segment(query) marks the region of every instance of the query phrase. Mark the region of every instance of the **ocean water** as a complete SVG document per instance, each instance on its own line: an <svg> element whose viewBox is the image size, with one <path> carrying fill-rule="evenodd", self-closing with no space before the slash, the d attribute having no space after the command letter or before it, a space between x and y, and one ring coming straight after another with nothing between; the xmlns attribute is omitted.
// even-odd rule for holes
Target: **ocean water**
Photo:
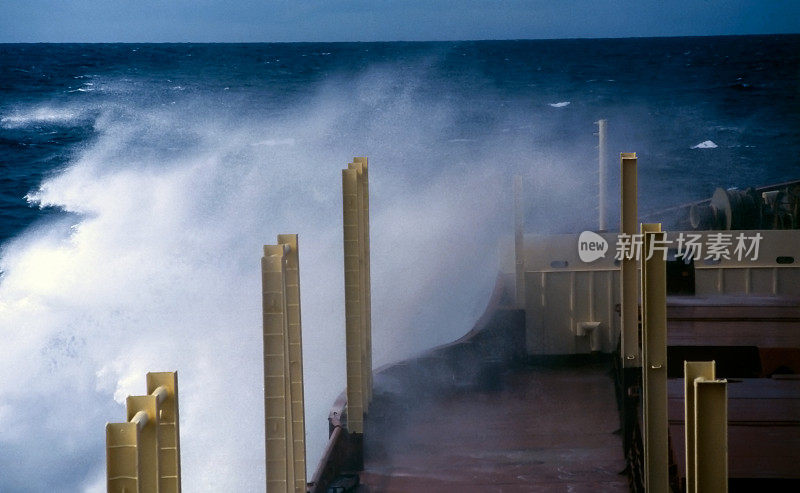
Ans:
<svg viewBox="0 0 800 493"><path fill-rule="evenodd" d="M284 232L300 233L308 459L311 475L327 438L327 409L344 386L344 331L339 170L354 156L370 157L374 351L377 367L463 335L482 311L512 226L510 193L513 174L524 176L527 230L543 232L578 231L596 226L596 120L607 118L610 163L620 151L638 152L641 211L709 197L715 187L754 186L800 178L800 36L651 39L451 42L445 43L0 45L0 370L0 491L100 491L104 489L104 423L122 420L124 395L144 392L144 372L178 369L180 375L183 478L186 491L257 491L264 481L259 259L262 245ZM610 225L618 222L618 171L610 171Z"/></svg>

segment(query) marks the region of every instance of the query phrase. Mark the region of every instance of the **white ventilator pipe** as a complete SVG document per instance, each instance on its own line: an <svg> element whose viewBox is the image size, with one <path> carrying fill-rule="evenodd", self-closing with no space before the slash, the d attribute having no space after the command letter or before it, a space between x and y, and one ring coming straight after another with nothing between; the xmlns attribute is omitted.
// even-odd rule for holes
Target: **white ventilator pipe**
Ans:
<svg viewBox="0 0 800 493"><path fill-rule="evenodd" d="M598 146L599 186L599 198L598 211L599 221L598 226L600 231L605 231L607 226L606 223L606 193L607 187L606 132L606 128L607 120L602 119L597 122L598 126L598 137L599 141Z"/></svg>

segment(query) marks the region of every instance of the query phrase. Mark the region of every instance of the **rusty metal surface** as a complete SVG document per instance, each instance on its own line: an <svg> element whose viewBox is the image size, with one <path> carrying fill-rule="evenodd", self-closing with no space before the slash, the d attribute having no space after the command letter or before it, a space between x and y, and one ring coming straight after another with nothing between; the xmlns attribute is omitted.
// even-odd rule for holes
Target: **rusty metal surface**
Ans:
<svg viewBox="0 0 800 493"><path fill-rule="evenodd" d="M583 492L628 491L627 477L619 474L625 467L621 437L613 432L619 427L619 417L607 363L593 363L576 366L529 366L501 376L496 389L466 392L417 395L412 391L380 394L376 387L376 402L368 418L364 444L365 470L361 475L361 491L375 492L442 491L477 492L564 491Z"/></svg>

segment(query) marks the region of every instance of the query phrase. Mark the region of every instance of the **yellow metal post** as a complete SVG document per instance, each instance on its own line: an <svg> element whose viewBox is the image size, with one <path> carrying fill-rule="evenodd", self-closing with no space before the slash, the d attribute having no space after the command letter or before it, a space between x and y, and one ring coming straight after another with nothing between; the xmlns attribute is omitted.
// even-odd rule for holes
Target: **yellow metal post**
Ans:
<svg viewBox="0 0 800 493"><path fill-rule="evenodd" d="M371 315L369 238L369 201L368 178L368 162L366 157L355 157L353 162L348 165L349 170L354 168L357 172L358 188L358 212L360 288L360 298L362 329L362 368L364 387L364 413L367 413L372 396Z"/></svg>
<svg viewBox="0 0 800 493"><path fill-rule="evenodd" d="M515 221L515 268L516 300L517 307L522 308L525 304L524 265L524 212L522 204L522 176L516 175L514 181L514 199Z"/></svg>
<svg viewBox="0 0 800 493"><path fill-rule="evenodd" d="M696 493L723 493L728 491L728 481L727 458L728 454L727 435L727 382L723 380L706 381L698 378L695 382L695 455Z"/></svg>
<svg viewBox="0 0 800 493"><path fill-rule="evenodd" d="M159 453L158 457L159 473L159 493L180 493L181 489L180 462L180 444L178 400L178 387L177 372L151 372L146 374L147 391L149 395L157 396L158 426L158 435Z"/></svg>
<svg viewBox="0 0 800 493"><path fill-rule="evenodd" d="M139 428L138 445L137 443L138 457L139 487L141 492L158 492L158 457L159 453L158 434L158 417L156 397L152 395L144 396L128 396L126 400L127 418L128 422L135 422L138 414L142 412L147 414Z"/></svg>
<svg viewBox="0 0 800 493"><path fill-rule="evenodd" d="M343 227L346 341L347 405L347 424L349 432L362 433L366 399L365 390L365 341L362 300L362 286L363 282L361 264L360 217L358 170L354 168L342 169L343 203Z"/></svg>
<svg viewBox="0 0 800 493"><path fill-rule="evenodd" d="M365 309L365 326L367 355L366 364L368 369L367 374L367 404L372 401L373 381L373 369L372 352L371 329L371 270L369 204L369 184L368 161L368 157L355 157L354 161L363 163L363 174L362 178L363 190L363 215L362 219L364 234L364 265L365 273L364 277Z"/></svg>
<svg viewBox="0 0 800 493"><path fill-rule="evenodd" d="M180 492L179 434L178 429L177 384L177 373L173 372L147 373L148 396L128 396L126 400L127 423L107 423L106 430L107 491L117 493Z"/></svg>
<svg viewBox="0 0 800 493"><path fill-rule="evenodd" d="M107 492L112 493L137 493L141 492L139 478L139 463L138 432L136 423L125 422L127 423L107 423L106 428L106 454L107 476Z"/></svg>
<svg viewBox="0 0 800 493"><path fill-rule="evenodd" d="M647 259L653 242L663 242L665 237L660 224L641 224L643 242L641 256L642 316L642 363L644 430L645 472L645 489L650 493L669 493L669 456L667 402L666 290L666 260L660 250Z"/></svg>
<svg viewBox="0 0 800 493"><path fill-rule="evenodd" d="M687 493L727 493L728 478L727 459L728 455L727 434L727 380L715 378L714 361L710 362L685 362L685 412L687 475Z"/></svg>
<svg viewBox="0 0 800 493"><path fill-rule="evenodd" d="M278 245L289 246L285 256L286 261L285 272L286 277L285 286L287 331L289 352L288 351L290 387L292 439L293 439L294 475L295 480L294 491L299 492L305 492L306 486L306 458L304 412L304 399L301 316L298 235L294 234L280 234L278 238Z"/></svg>
<svg viewBox="0 0 800 493"><path fill-rule="evenodd" d="M641 366L638 343L638 290L636 266L636 259L623 257L620 264L621 294L621 355L624 367L636 367ZM637 158L636 153L621 153L621 233L632 236L636 233L637 223Z"/></svg>
<svg viewBox="0 0 800 493"><path fill-rule="evenodd" d="M685 453L686 461L685 466L686 470L687 492L694 493L695 489L695 448L694 385L695 379L700 378L711 380L715 379L715 361L684 361L684 396L685 400L684 404L685 428Z"/></svg>
<svg viewBox="0 0 800 493"><path fill-rule="evenodd" d="M262 285L265 393L265 431L267 491L271 493L292 491L295 483L293 450L294 446L291 422L291 388L289 362L289 346L287 334L286 257L289 247L282 245L266 245L262 262Z"/></svg>

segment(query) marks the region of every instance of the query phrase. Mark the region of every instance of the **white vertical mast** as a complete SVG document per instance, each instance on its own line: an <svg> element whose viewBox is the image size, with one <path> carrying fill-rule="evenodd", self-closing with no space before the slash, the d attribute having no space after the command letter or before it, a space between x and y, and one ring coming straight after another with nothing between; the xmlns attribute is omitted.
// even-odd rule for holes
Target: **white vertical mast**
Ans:
<svg viewBox="0 0 800 493"><path fill-rule="evenodd" d="M606 126L607 120L602 119L597 122L598 126L598 137L599 141L598 148L599 182L598 184L599 190L598 218L599 217L598 227L601 232L607 229L606 218L606 201L607 179Z"/></svg>

